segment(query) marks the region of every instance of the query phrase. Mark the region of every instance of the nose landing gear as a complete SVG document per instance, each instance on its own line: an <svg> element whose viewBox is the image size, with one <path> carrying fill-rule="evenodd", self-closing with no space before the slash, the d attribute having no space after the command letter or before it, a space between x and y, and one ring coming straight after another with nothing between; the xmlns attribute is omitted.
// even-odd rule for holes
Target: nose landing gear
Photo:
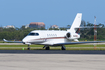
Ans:
<svg viewBox="0 0 105 70"><path fill-rule="evenodd" d="M27 50L31 50L30 47L31 43L25 42L22 43L27 45L28 45L28 46Z"/></svg>
<svg viewBox="0 0 105 70"><path fill-rule="evenodd" d="M29 43L28 46L27 50L31 50L30 47Z"/></svg>

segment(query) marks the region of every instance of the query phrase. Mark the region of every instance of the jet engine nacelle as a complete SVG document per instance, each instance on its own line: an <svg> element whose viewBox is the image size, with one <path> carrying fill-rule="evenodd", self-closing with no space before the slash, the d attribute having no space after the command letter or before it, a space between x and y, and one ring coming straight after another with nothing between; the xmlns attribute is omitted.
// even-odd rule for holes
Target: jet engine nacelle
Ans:
<svg viewBox="0 0 105 70"><path fill-rule="evenodd" d="M71 33L68 32L66 35L66 38L69 39L71 38Z"/></svg>
<svg viewBox="0 0 105 70"><path fill-rule="evenodd" d="M80 35L76 33L72 33L68 32L66 35L66 38L70 40L72 40L80 38Z"/></svg>

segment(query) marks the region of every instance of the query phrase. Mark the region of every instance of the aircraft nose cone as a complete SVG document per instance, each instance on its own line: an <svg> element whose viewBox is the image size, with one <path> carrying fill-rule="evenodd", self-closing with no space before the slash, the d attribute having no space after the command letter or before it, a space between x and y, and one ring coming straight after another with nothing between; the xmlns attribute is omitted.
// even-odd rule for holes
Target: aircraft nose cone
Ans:
<svg viewBox="0 0 105 70"><path fill-rule="evenodd" d="M31 43L29 43L27 39L24 38L22 41L24 43L22 44L31 45Z"/></svg>
<svg viewBox="0 0 105 70"><path fill-rule="evenodd" d="M23 44L25 44L25 42L26 41L22 40Z"/></svg>
<svg viewBox="0 0 105 70"><path fill-rule="evenodd" d="M25 38L22 40L22 41L24 45L27 41L26 38Z"/></svg>

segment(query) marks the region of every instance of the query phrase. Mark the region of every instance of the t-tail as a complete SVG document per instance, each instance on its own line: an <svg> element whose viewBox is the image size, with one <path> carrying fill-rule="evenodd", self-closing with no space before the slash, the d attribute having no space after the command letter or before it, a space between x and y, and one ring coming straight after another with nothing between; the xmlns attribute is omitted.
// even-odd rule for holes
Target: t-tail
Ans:
<svg viewBox="0 0 105 70"><path fill-rule="evenodd" d="M71 27L68 31L69 32L76 32L77 28L81 27L80 26L82 17L82 13L77 13L76 17L75 18Z"/></svg>

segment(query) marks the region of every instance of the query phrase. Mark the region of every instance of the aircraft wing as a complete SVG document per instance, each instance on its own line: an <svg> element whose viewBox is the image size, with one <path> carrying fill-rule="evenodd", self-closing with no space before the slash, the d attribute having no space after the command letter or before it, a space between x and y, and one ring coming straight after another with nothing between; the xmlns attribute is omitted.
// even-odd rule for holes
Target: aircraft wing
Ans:
<svg viewBox="0 0 105 70"><path fill-rule="evenodd" d="M24 43L21 41L9 41L5 39L2 40L6 42L18 43Z"/></svg>
<svg viewBox="0 0 105 70"><path fill-rule="evenodd" d="M74 42L62 43L57 43L53 45L67 45L72 44L70 45L75 44L80 44L93 43L101 43L105 42L105 41L85 41L87 42L83 41L85 42Z"/></svg>

